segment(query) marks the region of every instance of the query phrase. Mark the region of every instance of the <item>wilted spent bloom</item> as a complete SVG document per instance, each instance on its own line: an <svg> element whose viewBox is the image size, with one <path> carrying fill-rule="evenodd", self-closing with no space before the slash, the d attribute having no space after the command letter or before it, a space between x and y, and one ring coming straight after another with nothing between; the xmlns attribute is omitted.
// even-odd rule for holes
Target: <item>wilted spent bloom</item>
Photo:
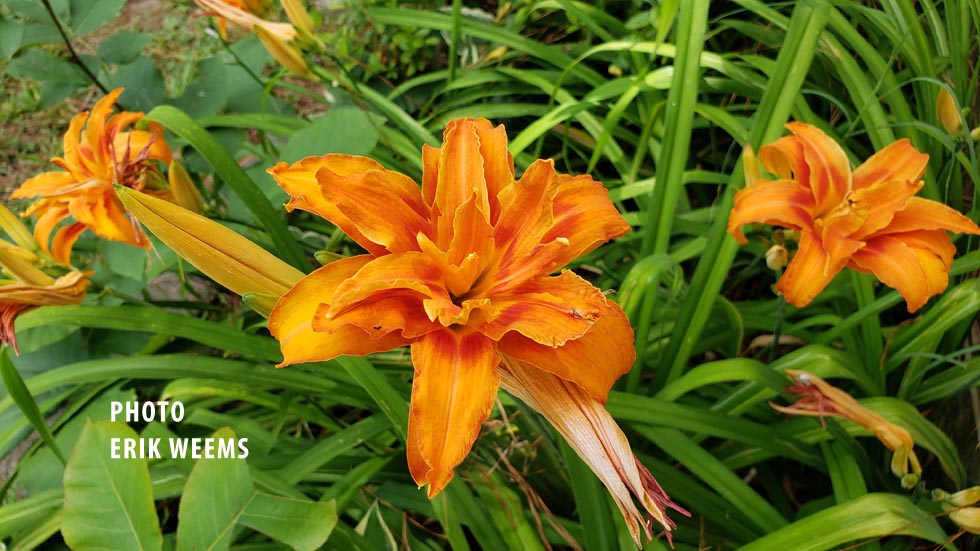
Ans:
<svg viewBox="0 0 980 551"><path fill-rule="evenodd" d="M798 250L777 284L777 290L793 305L804 308L845 267L873 275L905 297L909 312L914 312L947 287L949 269L956 251L946 231L980 234L980 228L970 219L941 203L914 196L925 185L921 180L929 156L916 150L907 139L898 140L875 154L852 171L843 148L817 128L798 121L786 125L792 134L760 148L758 161L750 148L746 148L744 159L747 186L736 194L734 207L729 217L728 230L740 244L747 242L741 228L745 223L760 222L794 230L799 234ZM762 178L759 165L778 177L772 180Z"/></svg>
<svg viewBox="0 0 980 551"><path fill-rule="evenodd" d="M255 2L248 2L241 0L194 0L196 4L209 14L217 17L219 28L223 38L227 38L226 29L227 22L251 32L258 27L263 29L283 42L288 43L297 37L297 32L293 25L286 23L271 22L260 17L267 10L255 8Z"/></svg>
<svg viewBox="0 0 980 551"><path fill-rule="evenodd" d="M25 210L24 216L33 215L37 217L33 235L40 246L62 264L68 264L71 248L80 234L87 228L105 239L124 242L141 247L148 247L149 243L139 226L126 214L113 189L114 184L136 189L143 189L168 198L169 190L151 190L157 181L163 181L156 162L167 164L171 161L171 151L164 139L162 127L152 121L145 130L132 129L143 117L142 113L125 111L112 115L113 107L123 88L118 88L97 102L91 112L83 112L73 118L64 137L64 156L52 159L63 171L46 172L29 179L13 192L12 198L41 197ZM61 221L74 217L74 222L59 229L49 243L49 237Z"/></svg>
<svg viewBox="0 0 980 551"><path fill-rule="evenodd" d="M799 401L788 407L769 403L776 410L789 415L819 416L825 428L824 416L829 415L849 420L873 433L883 445L894 453L892 464L893 473L903 480L903 486L908 487L916 482L921 472L921 466L913 450L914 442L908 431L904 428L888 421L859 403L848 393L829 384L819 377L805 371L795 370L786 371L795 384L785 390L800 395Z"/></svg>
<svg viewBox="0 0 980 551"><path fill-rule="evenodd" d="M279 300L269 317L270 332L280 341L285 365L382 351L409 345L414 369L406 451L410 475L434 497L444 489L473 445L501 386L542 411L599 475L616 500L637 543L649 517L671 530L666 508L677 508L635 460L626 440L602 407L613 382L630 369L635 357L632 329L623 311L592 284L567 269L551 276L572 260L629 231L629 227L610 200L604 187L589 176L558 175L551 160L535 160L517 180L504 129L484 119L458 119L448 123L441 148L422 146L422 185L365 157L332 154L274 166L269 172L292 197L286 208L305 210L326 218L366 250L366 254L334 261L306 276ZM633 499L640 503L646 515L638 511Z"/></svg>
<svg viewBox="0 0 980 551"><path fill-rule="evenodd" d="M89 282L85 274L74 269L56 278L50 275L40 267L41 261L33 252L0 239L0 266L6 279L0 279L0 342L11 345L18 352L14 324L17 316L38 306L80 304L84 299Z"/></svg>

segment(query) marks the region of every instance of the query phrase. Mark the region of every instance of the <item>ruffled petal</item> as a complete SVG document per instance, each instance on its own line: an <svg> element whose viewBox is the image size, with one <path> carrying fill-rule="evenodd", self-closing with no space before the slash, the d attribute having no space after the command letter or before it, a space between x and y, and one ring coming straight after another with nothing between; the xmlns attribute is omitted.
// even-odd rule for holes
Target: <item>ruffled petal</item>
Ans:
<svg viewBox="0 0 980 551"><path fill-rule="evenodd" d="M925 171L929 155L920 152L912 145L908 139L900 139L877 152L854 170L852 178L854 190L860 190L878 183L897 180L914 182L919 180Z"/></svg>
<svg viewBox="0 0 980 551"><path fill-rule="evenodd" d="M804 184L809 181L810 170L805 160L802 143L793 136L784 136L771 143L763 146L759 149L759 161L768 172L777 176L783 180L795 180Z"/></svg>
<svg viewBox="0 0 980 551"><path fill-rule="evenodd" d="M491 412L499 384L499 376L495 370L499 360L492 341L479 333L454 331L447 329L431 333L412 344L411 351L415 372L412 388L408 433L409 461L410 472L419 486L429 484L428 495L431 499L441 492L454 476L453 470L465 458L479 434L480 428Z"/></svg>
<svg viewBox="0 0 980 551"><path fill-rule="evenodd" d="M315 331L311 325L319 306L341 283L349 278L372 259L368 254L335 261L322 267L302 279L289 291L282 296L271 311L268 324L271 334L279 341L284 360L279 367L298 363L329 360L341 355L361 355L393 349L410 343L397 333L390 333L374 340L366 332L354 325L346 325L331 333Z"/></svg>
<svg viewBox="0 0 980 551"><path fill-rule="evenodd" d="M481 332L494 340L500 340L507 332L515 331L545 346L557 347L580 337L590 330L599 318L611 309L603 293L590 283L574 273L566 270L560 276L535 278L517 287L509 293L494 295L491 300L499 314L482 328Z"/></svg>
<svg viewBox="0 0 980 551"><path fill-rule="evenodd" d="M553 201L552 225L541 241L545 243L567 238L569 246L562 256L557 259L550 271L563 267L572 260L592 251L608 241L623 236L631 230L630 226L622 216L609 198L608 192L604 186L587 175L577 176L557 175L558 192Z"/></svg>
<svg viewBox="0 0 980 551"><path fill-rule="evenodd" d="M818 217L838 205L851 190L851 172L847 156L839 144L816 127L804 123L792 122L785 125L802 145L805 160L810 172L808 181L800 181L811 189L815 204L814 215Z"/></svg>
<svg viewBox="0 0 980 551"><path fill-rule="evenodd" d="M72 247L82 233L87 229L86 226L80 223L75 223L62 228L58 231L52 241L51 248L51 256L58 262L66 265L70 265L70 258Z"/></svg>
<svg viewBox="0 0 980 551"><path fill-rule="evenodd" d="M116 134L113 140L114 161L118 164L132 161L137 158L153 159L169 164L172 158L172 153L168 144L160 137L150 132L133 130L135 131L121 132Z"/></svg>
<svg viewBox="0 0 980 551"><path fill-rule="evenodd" d="M924 185L922 181L916 180L884 180L866 186L852 193L848 198L849 203L860 205L867 205L868 211L863 223L850 234L855 239L861 239L889 225L897 212L907 208L909 201Z"/></svg>
<svg viewBox="0 0 980 551"><path fill-rule="evenodd" d="M494 229L493 237L497 245L507 257L523 259L533 248L537 246L553 224L553 203L558 192L557 177L552 160L538 160L530 165L519 180L501 191L498 197L501 205L501 212Z"/></svg>
<svg viewBox="0 0 980 551"><path fill-rule="evenodd" d="M488 223L490 209L484 167L484 161L480 149L480 140L473 119L457 119L447 124L444 134L443 146L439 151L438 169L432 207L432 221L436 231L435 242L446 251L453 236L458 209L472 197L476 198L476 209L484 219ZM432 183L432 175L428 174L425 183ZM464 219L464 223L470 222Z"/></svg>
<svg viewBox="0 0 980 551"><path fill-rule="evenodd" d="M909 313L915 312L935 294L942 291L946 287L947 267L935 253L919 250L919 254L896 236L884 235L868 241L866 246L852 256L851 263L858 270L872 274L885 284L897 290L906 301Z"/></svg>
<svg viewBox="0 0 980 551"><path fill-rule="evenodd" d="M919 197L911 197L903 210L898 211L887 226L872 234L869 238L895 233L901 233L919 230L930 230L943 229L959 233L980 234L980 227L964 215L944 204Z"/></svg>
<svg viewBox="0 0 980 551"><path fill-rule="evenodd" d="M73 175L67 172L52 171L39 174L25 181L16 189L10 195L11 198L23 198L39 196L46 197L57 195L63 191L68 187L78 182Z"/></svg>
<svg viewBox="0 0 980 551"><path fill-rule="evenodd" d="M633 339L633 331L626 316L618 306L610 302L604 309L584 335L557 348L540 344L514 331L503 336L498 345L498 351L503 356L526 362L544 371L576 384L599 403L605 403L609 391L616 380L629 371L635 360L635 349Z"/></svg>
<svg viewBox="0 0 980 551"><path fill-rule="evenodd" d="M404 252L418 249L416 235L420 233L431 234L428 209L423 205L418 186L408 177L400 173L383 169L377 169L345 175L332 171L329 163L324 163L316 172L316 177L321 187L323 199L334 206L359 233L372 242L382 246L390 252Z"/></svg>
<svg viewBox="0 0 980 551"><path fill-rule="evenodd" d="M419 293L409 290L395 289L377 293L371 296L369 300L363 300L347 308L342 309L339 314L333 314L330 304L320 303L313 318L312 326L315 331L331 332L336 331L346 324L358 327L374 340L394 332L407 339L411 339L424 335L442 327L428 319Z"/></svg>
<svg viewBox="0 0 980 551"><path fill-rule="evenodd" d="M798 251L777 284L776 288L790 304L802 308L811 302L839 272L847 261L847 257L838 252L835 260L832 264L830 254L826 251L822 240L810 232L802 232Z"/></svg>
<svg viewBox="0 0 980 551"><path fill-rule="evenodd" d="M813 222L812 211L814 204L812 194L806 188L791 180L777 180L775 181L762 181L738 191L735 196L734 205L728 219L728 230L738 242L744 244L747 240L742 232L741 227L746 224L757 222L774 225L796 230L811 230Z"/></svg>
<svg viewBox="0 0 980 551"><path fill-rule="evenodd" d="M473 125L480 140L480 152L484 162L484 173L487 186L487 194L491 224L495 224L500 214L500 204L498 198L500 191L511 185L515 179L513 158L507 148L508 139L503 124L493 127L487 119L478 119L473 121Z"/></svg>
<svg viewBox="0 0 980 551"><path fill-rule="evenodd" d="M364 236L355 224L332 203L323 197L322 189L316 175L317 170L326 166L332 173L347 176L372 170L384 170L383 166L369 158L358 156L331 154L318 157L307 157L291 165L281 162L268 170L281 188L292 197L286 205L288 212L297 209L313 213L331 222L343 231L353 240L370 253L377 256L387 254L387 249Z"/></svg>
<svg viewBox="0 0 980 551"><path fill-rule="evenodd" d="M364 300L373 300L377 296L397 290L408 293L413 293L421 299L441 298L451 304L440 267L428 256L419 252L408 252L373 258L367 262L354 274L334 288L330 288L331 294L320 295L327 297L323 302L330 302L330 316L338 317Z"/></svg>

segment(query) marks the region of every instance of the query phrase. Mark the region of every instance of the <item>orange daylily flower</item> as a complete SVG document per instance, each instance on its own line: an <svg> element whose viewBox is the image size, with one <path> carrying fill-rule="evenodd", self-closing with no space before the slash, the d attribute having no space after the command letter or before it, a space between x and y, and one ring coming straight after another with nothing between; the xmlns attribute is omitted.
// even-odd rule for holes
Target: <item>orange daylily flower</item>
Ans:
<svg viewBox="0 0 980 551"><path fill-rule="evenodd" d="M790 304L804 307L845 267L872 274L905 297L909 312L914 312L948 286L948 273L955 251L946 230L980 235L980 226L944 204L914 196L923 186L921 179L929 156L916 150L907 139L898 140L875 154L852 172L842 148L818 128L794 121L786 125L792 134L760 148L759 161L766 170L778 176L776 180L761 179L751 148L746 150L746 187L736 194L734 207L729 217L728 230L741 243L747 242L740 226L753 222L772 224L799 231L799 249L776 286Z"/></svg>
<svg viewBox="0 0 980 551"><path fill-rule="evenodd" d="M286 207L317 213L342 229L369 253L328 263L303 279L279 300L270 315L269 328L281 344L285 364L331 359L342 354L362 355L410 344L415 373L412 392L407 447L409 470L419 486L429 484L428 496L438 495L454 476L453 469L464 459L491 411L502 375L513 393L528 398L531 404L567 404L549 415L564 434L563 423L578 432L614 441L616 453L633 456L624 440L590 423L580 408L594 410L604 403L613 381L629 370L635 355L632 330L623 311L594 286L569 270L549 275L577 257L630 230L601 184L586 176L558 175L551 160L536 160L517 181L503 126L494 127L486 120L458 119L447 124L442 148L423 146L422 191L411 179L368 158L334 154L303 159L291 166L280 163L268 171L292 197ZM663 508L672 504L621 461L602 478L608 487L614 477L640 497L644 508L669 531ZM550 375L562 385L531 385L525 382ZM521 379L509 365L531 374ZM609 487L619 503L623 491Z"/></svg>
<svg viewBox="0 0 980 551"><path fill-rule="evenodd" d="M888 449L894 453L892 464L892 469L895 475L903 479L903 485L907 482L913 486L921 472L921 467L914 450L914 441L906 429L888 421L859 403L848 393L831 385L819 377L802 370L786 370L795 384L786 391L800 395L800 400L789 407L780 406L770 403L771 407L785 414L820 417L825 429L824 416L829 415L849 420L871 432ZM904 480L911 473L914 478Z"/></svg>
<svg viewBox="0 0 980 551"><path fill-rule="evenodd" d="M164 139L162 127L151 122L147 130L128 129L141 120L144 114L137 112L123 112L111 115L116 100L124 89L118 88L97 102L91 113L84 112L74 116L64 137L64 156L52 159L63 171L46 172L29 179L11 194L11 198L41 197L26 210L24 216L37 215L34 235L39 244L59 262L67 264L72 244L87 227L101 237L146 248L150 244L142 230L125 212L114 193L113 183L136 189L143 189L149 178L159 176L155 162L170 163L171 151ZM59 229L48 247L50 234L59 223L70 216L77 221ZM160 195L169 196L169 191L160 191Z"/></svg>

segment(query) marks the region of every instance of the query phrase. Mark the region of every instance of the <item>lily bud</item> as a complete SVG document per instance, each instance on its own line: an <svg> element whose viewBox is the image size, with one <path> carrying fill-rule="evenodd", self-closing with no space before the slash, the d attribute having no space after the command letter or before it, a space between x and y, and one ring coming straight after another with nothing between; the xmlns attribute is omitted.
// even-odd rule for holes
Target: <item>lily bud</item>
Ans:
<svg viewBox="0 0 980 551"><path fill-rule="evenodd" d="M786 248L781 245L774 245L765 253L766 263L769 269L777 272L782 270L788 263L788 252Z"/></svg>
<svg viewBox="0 0 980 551"><path fill-rule="evenodd" d="M949 513L949 518L961 528L966 531L975 534L980 534L980 508L974 507L968 507L955 510Z"/></svg>
<svg viewBox="0 0 980 551"><path fill-rule="evenodd" d="M182 207L197 213L202 213L205 209L205 203L199 191L187 172L179 162L172 160L168 169L168 181L171 193L173 194L175 202Z"/></svg>
<svg viewBox="0 0 980 551"><path fill-rule="evenodd" d="M279 38L279 37L260 26L255 26L254 31L269 53L284 67L295 75L306 78L312 76L308 65L299 50Z"/></svg>
<svg viewBox="0 0 980 551"><path fill-rule="evenodd" d="M957 107L955 98L945 89L941 87L937 95L936 105L937 115L942 125L950 135L958 135L962 127L962 119L960 111Z"/></svg>
<svg viewBox="0 0 980 551"><path fill-rule="evenodd" d="M743 170L746 187L751 186L761 179L761 174L757 158L751 146L746 144L743 154Z"/></svg>
<svg viewBox="0 0 980 551"><path fill-rule="evenodd" d="M33 235L15 214L0 202L0 227L14 242L18 246L29 251L35 252L40 250L40 247Z"/></svg>
<svg viewBox="0 0 980 551"><path fill-rule="evenodd" d="M288 18L301 36L312 37L315 31L314 23L308 12L303 6L301 0L281 0L281 4Z"/></svg>
<svg viewBox="0 0 980 551"><path fill-rule="evenodd" d="M974 486L969 488L950 494L938 489L933 491L933 499L942 502L944 507L964 507L973 505L980 502L980 486Z"/></svg>
<svg viewBox="0 0 980 551"><path fill-rule="evenodd" d="M244 237L220 224L177 205L117 185L116 191L120 199L133 216L180 256L220 284L240 295L253 294L279 297L291 288L304 274Z"/></svg>
<svg viewBox="0 0 980 551"><path fill-rule="evenodd" d="M5 241L0 240L0 264L3 268L4 273L25 284L43 286L51 285L55 280L36 266L40 259L34 253Z"/></svg>

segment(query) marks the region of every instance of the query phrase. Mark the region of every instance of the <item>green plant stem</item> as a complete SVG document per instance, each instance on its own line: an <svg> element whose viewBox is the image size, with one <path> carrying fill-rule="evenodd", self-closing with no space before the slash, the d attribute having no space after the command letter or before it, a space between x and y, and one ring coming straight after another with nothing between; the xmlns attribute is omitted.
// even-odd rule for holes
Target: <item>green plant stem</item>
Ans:
<svg viewBox="0 0 980 551"><path fill-rule="evenodd" d="M109 94L109 90L100 82L95 74L84 63L77 52L74 48L63 26L54 11L49 0L41 0L44 6L61 37L70 55L72 60L99 89L104 94ZM117 102L121 109L124 109L121 104Z"/></svg>

